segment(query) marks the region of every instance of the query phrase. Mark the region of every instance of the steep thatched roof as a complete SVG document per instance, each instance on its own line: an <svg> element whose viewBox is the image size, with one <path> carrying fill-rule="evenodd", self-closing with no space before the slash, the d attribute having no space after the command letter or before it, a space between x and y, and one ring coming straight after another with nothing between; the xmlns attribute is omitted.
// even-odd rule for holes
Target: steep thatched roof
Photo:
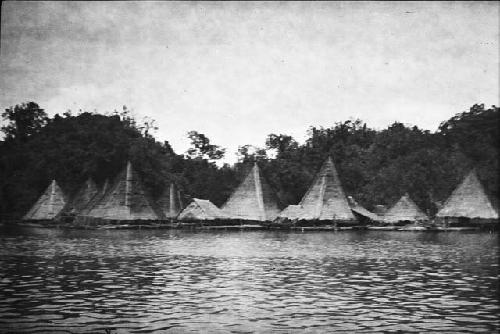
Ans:
<svg viewBox="0 0 500 334"><path fill-rule="evenodd" d="M398 202L387 211L384 216L384 221L388 222L409 221L420 221L429 219L427 215L413 202L408 194L404 194Z"/></svg>
<svg viewBox="0 0 500 334"><path fill-rule="evenodd" d="M134 171L130 162L128 162L126 169L119 174L115 183L99 202L89 211L88 216L93 217L114 220L157 220L165 218L160 211L156 210L155 205L146 193L137 173Z"/></svg>
<svg viewBox="0 0 500 334"><path fill-rule="evenodd" d="M322 166L315 178L311 186L302 199L299 205L300 208L291 208L289 212L292 214L290 219L308 220L324 220L328 221L339 220L343 221L348 220L355 220L355 218L345 196L336 170L332 159L329 157Z"/></svg>
<svg viewBox="0 0 500 334"><path fill-rule="evenodd" d="M178 219L181 220L198 220L198 221L223 219L227 217L218 207L208 200L194 198L192 202L179 214Z"/></svg>
<svg viewBox="0 0 500 334"><path fill-rule="evenodd" d="M382 221L383 219L378 215L366 209L358 203L354 199L352 196L348 196L348 202L353 212L361 216L368 218L373 221Z"/></svg>
<svg viewBox="0 0 500 334"><path fill-rule="evenodd" d="M67 200L65 195L61 189L58 185L54 179L49 186L29 211L23 218L25 220L47 220L52 219L63 209L66 204Z"/></svg>
<svg viewBox="0 0 500 334"><path fill-rule="evenodd" d="M82 186L78 191L68 202L60 213L61 214L78 214L87 207L87 206L91 201L99 192L97 186L93 180L90 177Z"/></svg>
<svg viewBox="0 0 500 334"><path fill-rule="evenodd" d="M461 217L472 218L499 219L498 211L492 203L486 194L483 187L478 178L475 170L472 170L465 178L461 184L455 189L436 216L439 217Z"/></svg>
<svg viewBox="0 0 500 334"><path fill-rule="evenodd" d="M102 200L109 191L110 189L109 181L107 178L99 191L94 195L91 199L77 214L77 216L89 216L90 211Z"/></svg>
<svg viewBox="0 0 500 334"><path fill-rule="evenodd" d="M182 208L182 203L179 191L174 183L171 183L164 191L161 195L156 201L158 208L162 211L166 218L175 218L181 212Z"/></svg>
<svg viewBox="0 0 500 334"><path fill-rule="evenodd" d="M250 172L222 207L222 210L229 219L235 219L261 221L268 221L276 218L280 211L277 203L276 196L261 174L259 167L255 164Z"/></svg>

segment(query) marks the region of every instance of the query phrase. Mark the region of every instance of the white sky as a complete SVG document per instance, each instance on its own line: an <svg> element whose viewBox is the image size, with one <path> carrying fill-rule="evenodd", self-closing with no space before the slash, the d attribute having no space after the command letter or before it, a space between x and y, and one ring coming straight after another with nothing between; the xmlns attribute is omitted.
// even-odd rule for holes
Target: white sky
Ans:
<svg viewBox="0 0 500 334"><path fill-rule="evenodd" d="M309 126L331 126L338 121L359 117L374 128L382 129L396 120L434 131L441 122L477 103L499 106L499 2L445 2L398 3L394 2L293 2L286 3L206 2L2 2L0 66L0 105L2 109L26 101L35 101L51 115L71 109L105 112L127 106L139 115L154 118L159 128L155 135L160 140L168 140L177 153L184 153L189 146L186 133L192 129L206 134L214 144L227 148L226 161L233 163L238 146L248 144L263 146L269 133L287 133L302 142Z"/></svg>

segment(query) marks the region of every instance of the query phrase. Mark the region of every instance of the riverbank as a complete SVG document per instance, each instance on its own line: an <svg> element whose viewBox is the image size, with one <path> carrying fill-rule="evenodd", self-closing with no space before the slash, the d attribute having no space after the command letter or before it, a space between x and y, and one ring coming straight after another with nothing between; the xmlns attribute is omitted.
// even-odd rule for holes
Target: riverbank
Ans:
<svg viewBox="0 0 500 334"><path fill-rule="evenodd" d="M74 229L79 230L112 230L135 229L139 230L144 229L168 229L191 230L230 230L253 231L279 230L282 231L299 231L303 232L314 231L329 231L334 232L338 231L359 230L398 231L429 232L468 231L485 231L487 232L498 231L498 224L483 224L475 226L462 226L422 225L414 224L403 226L360 225L348 226L325 225L319 226L300 226L271 224L267 223L263 224L253 223L226 224L224 221L214 222L211 224L184 224L174 221L131 221L127 222L121 221L95 223L91 224L71 223L54 221L32 222L19 221L17 222L9 222L10 225L29 227L46 228Z"/></svg>

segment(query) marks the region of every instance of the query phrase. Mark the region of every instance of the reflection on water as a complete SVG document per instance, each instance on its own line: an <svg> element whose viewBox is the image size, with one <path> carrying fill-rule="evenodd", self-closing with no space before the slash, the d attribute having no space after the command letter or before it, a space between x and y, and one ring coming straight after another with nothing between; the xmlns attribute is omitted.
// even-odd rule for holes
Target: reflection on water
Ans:
<svg viewBox="0 0 500 334"><path fill-rule="evenodd" d="M498 235L483 233L427 233L374 231L299 233L265 232L241 232L193 233L173 231L68 231L45 229L1 230L0 241L0 327L4 331L27 332L103 332L108 328L113 333L182 332L238 333L247 332L390 332L494 332L500 329L498 318Z"/></svg>

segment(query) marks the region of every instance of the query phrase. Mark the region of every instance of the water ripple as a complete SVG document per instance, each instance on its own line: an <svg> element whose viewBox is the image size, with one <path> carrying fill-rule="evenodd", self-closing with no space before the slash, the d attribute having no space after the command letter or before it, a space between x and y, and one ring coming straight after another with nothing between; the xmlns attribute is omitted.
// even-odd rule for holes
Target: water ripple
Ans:
<svg viewBox="0 0 500 334"><path fill-rule="evenodd" d="M68 231L44 229L25 229L5 232L0 238L0 330L30 333L90 333L110 329L112 333L184 333L305 332L309 333L342 332L494 332L500 329L498 318L498 242L496 234L472 233L414 233L378 231L329 233L230 232L204 233L190 233L177 231Z"/></svg>

